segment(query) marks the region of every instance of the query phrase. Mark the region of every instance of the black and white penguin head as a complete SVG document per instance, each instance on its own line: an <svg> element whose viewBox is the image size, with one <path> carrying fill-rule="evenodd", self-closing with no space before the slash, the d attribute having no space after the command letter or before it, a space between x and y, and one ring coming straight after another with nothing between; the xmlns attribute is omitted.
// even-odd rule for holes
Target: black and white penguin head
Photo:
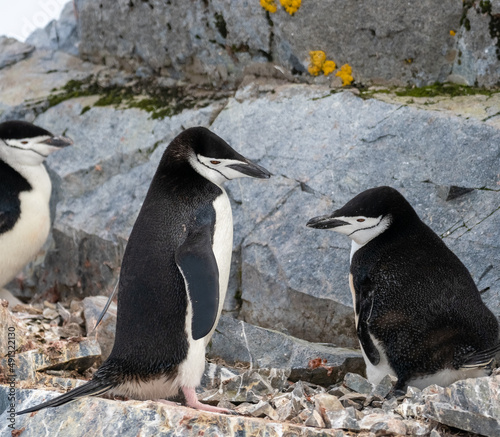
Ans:
<svg viewBox="0 0 500 437"><path fill-rule="evenodd" d="M57 137L52 134L48 131L42 128L25 121L8 121L0 124L0 158L14 167L21 166L35 166L41 164L50 153L72 144L72 140L61 136Z"/></svg>
<svg viewBox="0 0 500 437"><path fill-rule="evenodd" d="M391 187L384 186L369 189L357 195L341 208L335 211L330 215L321 216L310 219L306 226L319 229L331 229L347 236L360 245L364 245L385 231L396 223L400 224L418 217L412 207L400 193Z"/></svg>
<svg viewBox="0 0 500 437"><path fill-rule="evenodd" d="M181 161L187 160L194 169L205 178L220 186L224 181L242 177L263 178L268 178L272 175L266 169L252 162L237 152L221 138L209 130L203 127L196 127L187 129L177 136L169 146L165 155L166 159Z"/></svg>

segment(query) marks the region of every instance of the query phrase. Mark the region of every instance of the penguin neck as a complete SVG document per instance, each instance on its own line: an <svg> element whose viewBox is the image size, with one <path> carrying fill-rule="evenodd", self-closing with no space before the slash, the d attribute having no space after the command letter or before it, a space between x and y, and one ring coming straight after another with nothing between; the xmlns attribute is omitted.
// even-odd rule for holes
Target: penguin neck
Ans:
<svg viewBox="0 0 500 437"><path fill-rule="evenodd" d="M151 191L155 185L169 185L168 190L172 193L190 193L190 197L195 193L204 198L207 192L226 192L223 188L199 174L187 161L181 162L177 161L158 169L150 188Z"/></svg>

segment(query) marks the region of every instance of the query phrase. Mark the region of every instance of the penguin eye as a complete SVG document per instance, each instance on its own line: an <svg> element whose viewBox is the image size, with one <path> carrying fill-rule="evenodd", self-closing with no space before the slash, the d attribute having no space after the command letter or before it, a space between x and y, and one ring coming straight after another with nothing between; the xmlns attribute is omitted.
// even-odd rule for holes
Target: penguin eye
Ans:
<svg viewBox="0 0 500 437"><path fill-rule="evenodd" d="M220 161L215 160L211 160L210 163L216 165L220 164Z"/></svg>
<svg viewBox="0 0 500 437"><path fill-rule="evenodd" d="M356 222L363 222L366 220L362 218L360 218L356 220L358 221Z"/></svg>

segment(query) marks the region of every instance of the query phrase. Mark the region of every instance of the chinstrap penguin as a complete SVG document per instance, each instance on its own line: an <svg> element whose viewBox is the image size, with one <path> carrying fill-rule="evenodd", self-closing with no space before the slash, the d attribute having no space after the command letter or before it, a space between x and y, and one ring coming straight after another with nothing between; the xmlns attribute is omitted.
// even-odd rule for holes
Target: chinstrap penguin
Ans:
<svg viewBox="0 0 500 437"><path fill-rule="evenodd" d="M83 396L100 394L109 391L113 394L141 400L160 400L177 395L182 390L188 406L209 411L222 412L226 410L203 404L198 401L195 390L199 384L205 367L205 348L215 329L221 312L228 283L232 251L233 231L232 214L229 199L222 185L224 181L242 177L269 178L270 173L233 150L224 140L205 128L198 127L185 130L170 143L162 157L128 241L122 263L118 291L117 326L114 346L109 357L100 367L89 382L67 393L41 404L17 413L22 414L48 407L58 406Z"/></svg>
<svg viewBox="0 0 500 437"><path fill-rule="evenodd" d="M306 226L321 229L330 229L348 236L352 241L349 283L353 299L357 332L366 366L368 379L377 384L387 373L397 377L396 392L408 385L423 388L431 384L446 386L460 379L491 374L490 364L500 348L498 323L494 315L485 305L469 272L459 259L427 225L422 222L412 207L398 191L389 187L378 187L362 192L330 215L312 218Z"/></svg>
<svg viewBox="0 0 500 437"><path fill-rule="evenodd" d="M1 296L12 302L19 302L11 294L1 288L9 282L37 255L47 238L50 228L50 217L49 204L51 193L51 181L43 163L49 154L73 143L69 138L57 137L45 129L24 121L8 121L0 124L0 284Z"/></svg>

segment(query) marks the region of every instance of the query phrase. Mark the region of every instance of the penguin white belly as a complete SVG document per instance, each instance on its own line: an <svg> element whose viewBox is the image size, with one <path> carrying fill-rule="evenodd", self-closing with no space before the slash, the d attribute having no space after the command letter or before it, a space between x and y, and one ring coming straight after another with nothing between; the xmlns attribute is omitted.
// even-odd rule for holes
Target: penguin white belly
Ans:
<svg viewBox="0 0 500 437"><path fill-rule="evenodd" d="M24 266L37 255L47 238L50 228L50 218L49 203L51 191L51 184L50 179L44 167L30 168L28 180L33 187L32 191L26 191L19 193L21 213L19 218L12 229L0 235L0 288L14 278Z"/></svg>
<svg viewBox="0 0 500 437"><path fill-rule="evenodd" d="M219 304L217 318L213 328L209 335L204 340L207 345L217 325L223 307L228 285L231 263L233 243L233 223L231 205L228 197L224 189L221 186L223 193L214 201L213 206L215 211L216 217L212 248L217 264L219 272Z"/></svg>
<svg viewBox="0 0 500 437"><path fill-rule="evenodd" d="M204 337L197 340L193 339L191 333L192 307L191 302L188 303L188 309L186 317L186 329L188 333L189 348L187 358L180 364L177 382L183 387L197 387L201 380L205 367L205 349L215 330L222 310L227 289L231 264L233 237L233 230L232 213L229 199L225 191L220 187L224 192L214 200L213 205L215 212L215 223L212 248L217 264L219 272L219 299L217 317L212 330Z"/></svg>
<svg viewBox="0 0 500 437"><path fill-rule="evenodd" d="M475 378L489 376L490 372L484 368L472 368L470 369L444 369L439 371L434 374L412 379L408 381L408 385L423 389L428 386L434 384L445 387L459 380L470 378Z"/></svg>

